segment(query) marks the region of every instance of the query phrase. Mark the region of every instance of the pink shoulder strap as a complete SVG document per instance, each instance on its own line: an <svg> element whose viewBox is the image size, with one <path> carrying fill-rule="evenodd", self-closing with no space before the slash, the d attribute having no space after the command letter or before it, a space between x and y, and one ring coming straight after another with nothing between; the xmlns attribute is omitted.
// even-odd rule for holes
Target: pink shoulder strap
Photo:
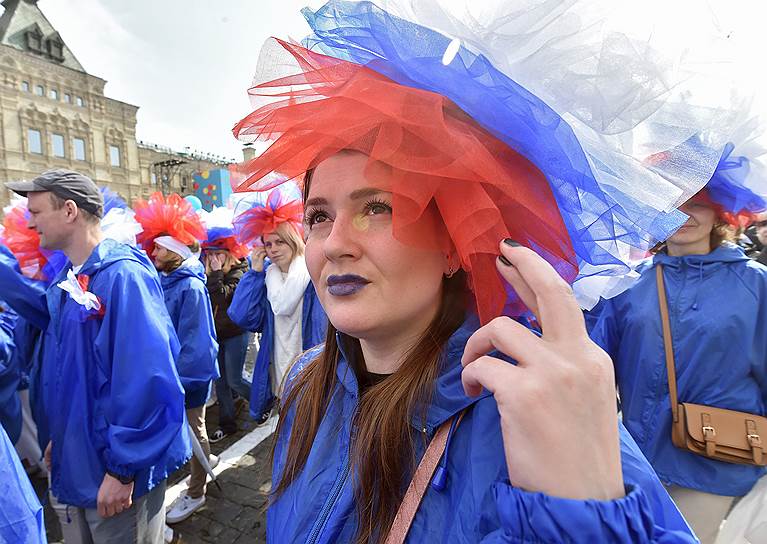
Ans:
<svg viewBox="0 0 767 544"><path fill-rule="evenodd" d="M456 429L460 423L466 410L443 423L437 431L428 446L415 472L401 503L389 533L384 544L403 544L405 540L415 515L436 468L445 450L452 422L457 416Z"/></svg>

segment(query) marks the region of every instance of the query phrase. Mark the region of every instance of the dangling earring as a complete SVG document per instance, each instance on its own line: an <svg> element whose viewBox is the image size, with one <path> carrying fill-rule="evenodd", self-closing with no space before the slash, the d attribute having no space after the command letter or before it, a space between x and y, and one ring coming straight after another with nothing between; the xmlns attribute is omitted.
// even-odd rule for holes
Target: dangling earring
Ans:
<svg viewBox="0 0 767 544"><path fill-rule="evenodd" d="M459 267L457 267L451 262L449 261L452 261L451 257L448 254L447 258L449 262L449 267L447 272L445 275L446 278L452 278L457 271Z"/></svg>

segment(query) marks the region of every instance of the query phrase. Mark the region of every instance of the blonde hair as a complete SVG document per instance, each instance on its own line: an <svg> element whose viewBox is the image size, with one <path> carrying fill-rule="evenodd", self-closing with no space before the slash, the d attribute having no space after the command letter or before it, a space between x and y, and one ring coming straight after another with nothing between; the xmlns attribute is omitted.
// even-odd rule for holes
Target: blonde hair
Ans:
<svg viewBox="0 0 767 544"><path fill-rule="evenodd" d="M305 243L297 228L291 222L285 222L280 224L274 232L284 242L291 248L294 257L300 255L304 255L305 249ZM265 242L263 235L261 240Z"/></svg>

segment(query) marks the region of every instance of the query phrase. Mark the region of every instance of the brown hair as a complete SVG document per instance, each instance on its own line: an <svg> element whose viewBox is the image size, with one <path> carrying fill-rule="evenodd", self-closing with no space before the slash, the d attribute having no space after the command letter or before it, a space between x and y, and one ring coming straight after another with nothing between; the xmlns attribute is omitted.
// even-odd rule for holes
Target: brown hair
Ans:
<svg viewBox="0 0 767 544"><path fill-rule="evenodd" d="M100 224L101 219L97 216L79 207L78 206L78 211L82 216L84 220L87 224L92 225ZM52 192L49 192L49 196L54 210L58 210L62 208L66 202L66 200L58 196Z"/></svg>
<svg viewBox="0 0 767 544"><path fill-rule="evenodd" d="M363 391L352 424L350 454L358 527L355 539L358 544L384 540L389 531L415 466L415 438L411 421L415 416L424 420L441 366L445 345L452 334L464 321L469 299L466 273L460 268L451 278L443 277L440 307L434 319L412 348L405 354L398 370L387 378ZM288 441L284 467L271 494L270 501L276 500L296 478L306 463L320 425L330 403L337 381L336 371L340 354L335 327L329 322L324 350L296 376L282 402L281 413L294 409L293 428ZM348 348L358 378L365 367L359 339L349 337ZM290 430L284 427L285 418L280 418L275 434L274 447L282 434ZM304 183L304 199L308 195L312 171L308 171ZM418 437L425 442L425 433Z"/></svg>
<svg viewBox="0 0 767 544"><path fill-rule="evenodd" d="M464 320L468 297L466 274L460 269L453 277L443 279L441 304L437 315L410 351L406 353L398 371L363 392L354 418L350 453L359 527L355 541L360 544L384 539L390 528L415 464L415 441L411 420L415 417L424 418L440 369L444 347L450 337ZM297 375L282 403L281 414L295 408L293 430L290 434L284 467L271 497L274 501L290 486L306 463L323 416L326 412L337 381L336 370L340 354L334 326L329 323L324 351ZM357 365L364 365L359 339L349 338L351 357ZM276 437L287 431L282 417L277 426ZM353 367L357 375L365 368ZM425 434L419 437L425 441Z"/></svg>
<svg viewBox="0 0 767 544"><path fill-rule="evenodd" d="M173 255L172 257L166 261L166 265L164 271L168 273L172 272L179 268L184 261L183 257L177 253L171 250L166 250ZM187 245L187 246L193 254L198 253L200 249L200 245L196 240L191 244ZM163 233L158 236L168 235Z"/></svg>

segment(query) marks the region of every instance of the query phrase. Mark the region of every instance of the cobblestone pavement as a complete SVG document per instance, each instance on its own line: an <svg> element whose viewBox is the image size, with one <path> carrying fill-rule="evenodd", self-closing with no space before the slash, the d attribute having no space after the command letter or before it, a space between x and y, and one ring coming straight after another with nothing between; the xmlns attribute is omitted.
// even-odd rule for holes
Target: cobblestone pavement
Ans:
<svg viewBox="0 0 767 544"><path fill-rule="evenodd" d="M173 526L175 533L174 542L179 544L214 543L241 544L241 543L265 543L265 512L266 496L264 492L268 488L271 472L269 462L271 450L271 438L265 440L241 458L237 465L224 471L219 475L218 480L222 488L221 492L213 483L208 486L206 504L188 519ZM240 431L211 446L212 453L219 454L254 428L254 424L244 409L239 418ZM55 512L46 504L45 517L49 543L58 543L62 541L61 530ZM206 419L209 435L217 428L218 411L215 405L209 409ZM167 482L169 487L186 477L189 471L186 467L172 475ZM47 480L36 478L33 482L41 500L47 485Z"/></svg>

